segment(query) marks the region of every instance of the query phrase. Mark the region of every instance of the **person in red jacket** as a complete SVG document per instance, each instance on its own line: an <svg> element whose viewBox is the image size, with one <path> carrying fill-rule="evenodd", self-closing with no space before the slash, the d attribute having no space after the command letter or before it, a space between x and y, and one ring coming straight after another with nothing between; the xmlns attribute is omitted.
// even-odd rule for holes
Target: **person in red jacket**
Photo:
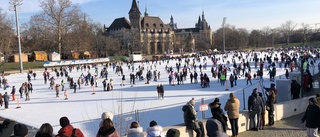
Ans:
<svg viewBox="0 0 320 137"><path fill-rule="evenodd" d="M61 117L60 120L60 126L63 127L59 130L57 135L56 136L56 137L60 137L69 136L84 137L84 136L81 130L77 128L74 128L71 124L70 126L70 122L68 118L64 116L65 117Z"/></svg>

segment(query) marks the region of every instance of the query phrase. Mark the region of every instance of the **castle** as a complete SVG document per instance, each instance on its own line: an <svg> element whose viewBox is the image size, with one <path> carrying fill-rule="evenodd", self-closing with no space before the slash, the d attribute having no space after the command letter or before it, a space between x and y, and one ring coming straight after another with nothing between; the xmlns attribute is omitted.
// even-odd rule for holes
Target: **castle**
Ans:
<svg viewBox="0 0 320 137"><path fill-rule="evenodd" d="M202 17L199 16L198 22L196 24L194 28L186 28L178 29L177 25L174 21L173 17L171 16L169 25L165 23L158 17L148 15L147 9L146 8L143 18L137 4L136 0L132 0L132 4L128 14L129 14L129 20L124 17L118 18L113 21L109 27L105 28L105 35L114 37L120 40L121 49L126 49L130 55L134 51L142 51L142 53L147 55L162 54L168 54L174 52L191 52L195 51L197 41L202 41L210 45L214 44L212 43L213 38L212 31L205 18L204 12L202 12Z"/></svg>

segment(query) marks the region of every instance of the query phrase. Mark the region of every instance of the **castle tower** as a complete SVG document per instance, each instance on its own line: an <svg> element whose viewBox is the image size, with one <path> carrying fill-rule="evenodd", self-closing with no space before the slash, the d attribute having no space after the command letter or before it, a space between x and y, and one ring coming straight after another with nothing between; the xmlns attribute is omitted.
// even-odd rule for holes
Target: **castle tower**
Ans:
<svg viewBox="0 0 320 137"><path fill-rule="evenodd" d="M146 18L149 14L148 13L147 6L145 9L144 15Z"/></svg>
<svg viewBox="0 0 320 137"><path fill-rule="evenodd" d="M174 29L173 30L177 29L177 25L178 24L174 23L174 19L172 15L171 15L170 19L170 23L169 24L170 28Z"/></svg>
<svg viewBox="0 0 320 137"><path fill-rule="evenodd" d="M131 9L130 10L128 14L129 14L129 19L131 23L131 27L133 28L137 28L139 31L141 28L141 12L140 12L136 2L136 0L133 0L132 3Z"/></svg>

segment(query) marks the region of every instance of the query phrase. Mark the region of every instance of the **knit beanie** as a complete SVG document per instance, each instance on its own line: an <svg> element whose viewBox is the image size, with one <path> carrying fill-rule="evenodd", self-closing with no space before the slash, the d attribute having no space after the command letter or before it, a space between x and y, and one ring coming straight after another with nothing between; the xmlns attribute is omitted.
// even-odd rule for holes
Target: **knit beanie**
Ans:
<svg viewBox="0 0 320 137"><path fill-rule="evenodd" d="M101 119L103 120L109 118L111 120L113 120L113 114L110 112L103 112L101 115Z"/></svg>
<svg viewBox="0 0 320 137"><path fill-rule="evenodd" d="M176 129L171 128L171 129L168 130L166 134L166 137L180 137L180 131Z"/></svg>
<svg viewBox="0 0 320 137"><path fill-rule="evenodd" d="M61 117L60 120L60 125L61 127L65 127L71 124L70 123L70 122L68 118L66 117Z"/></svg>
<svg viewBox="0 0 320 137"><path fill-rule="evenodd" d="M22 124L16 124L14 127L14 136L21 137L25 137L28 133L28 129L26 125Z"/></svg>
<svg viewBox="0 0 320 137"><path fill-rule="evenodd" d="M195 100L193 98L188 102L193 106L195 105Z"/></svg>
<svg viewBox="0 0 320 137"><path fill-rule="evenodd" d="M152 120L149 125L149 127L152 127L157 125L157 122L153 120Z"/></svg>

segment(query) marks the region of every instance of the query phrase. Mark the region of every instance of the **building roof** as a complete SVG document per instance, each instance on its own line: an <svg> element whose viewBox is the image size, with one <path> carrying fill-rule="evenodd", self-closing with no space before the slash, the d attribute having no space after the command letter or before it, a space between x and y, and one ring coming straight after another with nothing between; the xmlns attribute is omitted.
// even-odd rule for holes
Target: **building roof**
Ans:
<svg viewBox="0 0 320 137"><path fill-rule="evenodd" d="M118 18L114 20L107 30L107 32L111 31L112 30L119 30L123 28L130 29L131 27L130 22L124 17L120 18Z"/></svg>
<svg viewBox="0 0 320 137"><path fill-rule="evenodd" d="M149 29L161 29L161 28L165 29L169 29L171 27L167 24L164 24L162 20L158 17L148 16L146 16L142 19L141 24L142 28Z"/></svg>
<svg viewBox="0 0 320 137"><path fill-rule="evenodd" d="M34 51L35 54L48 54L44 51Z"/></svg>
<svg viewBox="0 0 320 137"><path fill-rule="evenodd" d="M184 28L180 29L177 29L173 30L177 33L184 32L198 32L201 30L198 28Z"/></svg>

